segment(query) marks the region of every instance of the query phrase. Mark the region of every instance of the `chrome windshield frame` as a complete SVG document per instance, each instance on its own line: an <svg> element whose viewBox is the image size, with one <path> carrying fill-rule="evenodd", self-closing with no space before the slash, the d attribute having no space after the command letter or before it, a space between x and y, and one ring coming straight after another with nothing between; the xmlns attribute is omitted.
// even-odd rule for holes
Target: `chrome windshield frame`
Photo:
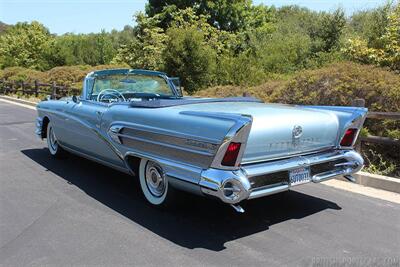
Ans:
<svg viewBox="0 0 400 267"><path fill-rule="evenodd" d="M93 90L96 78L99 76L116 75L125 75L134 74L141 75L154 76L162 78L166 82L168 86L171 90L172 94L171 96L178 97L183 97L179 91L171 80L166 73L157 71L144 70L140 69L109 69L107 70L93 71L86 76L83 84L83 88L82 92L81 97L86 100L90 100L90 95Z"/></svg>

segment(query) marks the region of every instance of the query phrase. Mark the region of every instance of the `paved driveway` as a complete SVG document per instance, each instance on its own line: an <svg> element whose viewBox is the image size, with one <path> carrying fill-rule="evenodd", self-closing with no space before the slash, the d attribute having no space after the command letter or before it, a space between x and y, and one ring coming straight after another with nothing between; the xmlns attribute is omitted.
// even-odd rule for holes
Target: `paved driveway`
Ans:
<svg viewBox="0 0 400 267"><path fill-rule="evenodd" d="M50 264L59 265L154 265L169 266L184 265L191 266L206 265L277 266L349 264L363 266L387 265L398 266L400 247L400 205L321 185L310 184L300 187L284 196L272 196L247 203L245 214L237 214L230 207L203 198L184 196L180 206L170 211L157 210L148 206L142 197L134 178L72 155L63 160L51 159L45 148L45 144L34 136L35 111L0 101L0 266L38 265Z"/></svg>

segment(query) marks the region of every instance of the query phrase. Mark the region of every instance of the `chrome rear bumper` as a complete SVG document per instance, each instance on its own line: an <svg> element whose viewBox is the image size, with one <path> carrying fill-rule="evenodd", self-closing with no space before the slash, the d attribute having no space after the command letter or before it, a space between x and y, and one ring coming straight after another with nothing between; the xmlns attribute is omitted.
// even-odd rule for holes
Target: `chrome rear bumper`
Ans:
<svg viewBox="0 0 400 267"><path fill-rule="evenodd" d="M289 190L291 186L288 179L288 171L305 166L315 169L312 173L311 181L315 183L321 182L339 176L345 176L350 175L358 171L362 168L364 162L361 156L353 150L335 150L327 152L303 156L294 157L287 159L280 160L242 166L239 170L233 171L214 169L209 169L202 172L200 183L201 190L204 194L214 196L229 204L236 204L243 200L257 198ZM279 182L262 186L255 186L257 179L268 179L280 175L287 178L279 181ZM328 164L329 169L322 169L318 166L323 166L324 162Z"/></svg>

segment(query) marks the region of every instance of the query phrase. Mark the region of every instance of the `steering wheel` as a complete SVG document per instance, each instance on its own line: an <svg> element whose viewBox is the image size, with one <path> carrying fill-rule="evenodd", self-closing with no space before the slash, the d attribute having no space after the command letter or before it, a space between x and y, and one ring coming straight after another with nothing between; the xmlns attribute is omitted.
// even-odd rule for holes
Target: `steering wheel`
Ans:
<svg viewBox="0 0 400 267"><path fill-rule="evenodd" d="M126 101L125 96L124 98L123 94L118 91L114 89L103 89L97 96L97 101L100 102L101 102L105 95L111 95L118 98L119 99L123 99L123 101Z"/></svg>

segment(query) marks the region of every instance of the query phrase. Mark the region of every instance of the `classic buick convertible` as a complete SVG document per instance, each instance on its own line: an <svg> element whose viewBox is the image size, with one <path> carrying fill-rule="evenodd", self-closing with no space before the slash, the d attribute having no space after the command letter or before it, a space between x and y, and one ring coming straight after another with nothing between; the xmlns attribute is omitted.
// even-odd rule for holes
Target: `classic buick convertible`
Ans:
<svg viewBox="0 0 400 267"><path fill-rule="evenodd" d="M177 78L170 78L165 73L144 70L116 69L91 72L85 77L82 95L56 100L41 101L37 106L38 113L36 134L41 138L46 138L49 151L52 156L57 157L68 151L138 177L142 190L147 201L155 206L164 206L171 203L176 189L216 198L230 205L240 212L244 211L240 205L241 201L265 196L289 190L291 187L310 182L316 183L338 176L353 180L351 175L362 168L364 159L352 148L368 111L362 107L302 106L264 103L254 98L246 97L214 99L206 98L183 97Z"/></svg>

